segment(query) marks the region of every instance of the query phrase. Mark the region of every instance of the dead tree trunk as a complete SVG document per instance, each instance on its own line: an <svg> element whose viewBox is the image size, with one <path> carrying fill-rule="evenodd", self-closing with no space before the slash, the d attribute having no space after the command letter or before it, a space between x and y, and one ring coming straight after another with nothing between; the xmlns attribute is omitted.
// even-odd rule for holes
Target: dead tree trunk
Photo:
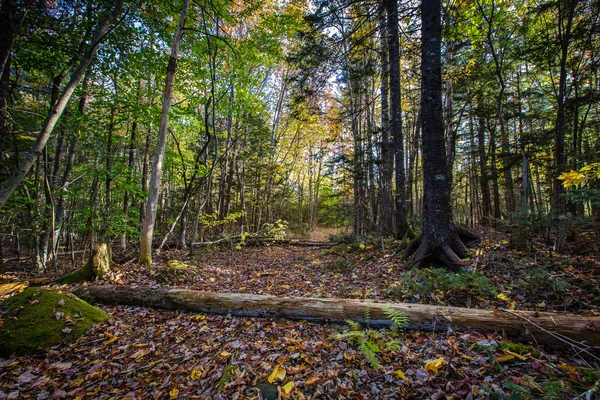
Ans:
<svg viewBox="0 0 600 400"><path fill-rule="evenodd" d="M242 316L286 318L335 322L351 319L376 325L389 324L387 309L399 310L407 315L411 326L422 328L429 327L434 323L438 326L443 325L451 325L466 329L501 330L511 337L528 341L534 339L541 344L557 344L558 340L553 335L562 335L577 341L583 341L588 345L596 346L600 344L600 332L596 332L591 328L600 325L600 317L585 317L572 315L537 312L505 312L497 310L487 310L404 303L379 303L352 299L284 297L231 293L215 293L173 288L159 288L123 286L98 285L78 288L74 293L81 297L93 299L103 303L153 307L165 309L176 309ZM536 325L522 324L524 320L514 314L528 319ZM367 313L371 316L369 321L362 320Z"/></svg>

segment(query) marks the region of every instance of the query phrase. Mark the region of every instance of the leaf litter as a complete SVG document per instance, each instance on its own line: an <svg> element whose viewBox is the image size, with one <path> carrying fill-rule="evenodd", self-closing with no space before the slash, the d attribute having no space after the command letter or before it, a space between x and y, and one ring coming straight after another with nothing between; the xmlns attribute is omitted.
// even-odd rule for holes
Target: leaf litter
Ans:
<svg viewBox="0 0 600 400"><path fill-rule="evenodd" d="M375 370L361 351L350 342L335 338L349 331L349 326L284 320L249 318L157 310L125 306L100 306L112 316L108 322L95 327L75 343L47 350L41 356L0 359L0 399L139 399L144 398L163 399L250 399L269 398L266 388L274 389L275 398L421 399L426 398L480 399L487 398L538 398L543 395L558 398L573 398L594 384L600 375L577 358L509 342L499 334L464 331L425 332L414 330L399 334L400 350L378 352L379 369ZM273 246L234 252L216 252L192 256L176 250L165 252L156 257L156 265L149 269L130 263L125 266L114 265L106 283L182 287L208 291L319 297L345 297L396 300L388 288L405 272L403 264L375 251L347 254L343 264L334 255L310 249L299 249ZM518 307L534 309L540 299L516 291L499 271L498 254L489 251L486 265L499 292L482 301L483 305L506 305L507 301L515 301ZM444 304L453 304L442 293L428 298L409 297L411 301ZM582 272L575 261L564 268L577 279L583 279ZM596 313L597 309L582 299L576 311ZM588 279L598 279L598 265L587 269ZM547 303L554 307L553 298L545 298ZM55 316L62 318L59 304ZM589 267L589 257L580 261Z"/></svg>

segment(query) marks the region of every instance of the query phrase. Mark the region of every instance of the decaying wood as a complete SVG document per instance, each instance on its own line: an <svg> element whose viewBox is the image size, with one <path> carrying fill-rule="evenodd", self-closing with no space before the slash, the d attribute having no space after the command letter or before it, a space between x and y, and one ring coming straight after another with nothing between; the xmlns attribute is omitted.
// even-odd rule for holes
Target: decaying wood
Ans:
<svg viewBox="0 0 600 400"><path fill-rule="evenodd" d="M600 325L600 317L588 317L566 314L514 311L534 322L537 326L524 323L519 317L496 310L487 310L404 303L387 303L335 298L312 298L284 297L231 293L215 293L173 288L153 288L141 286L96 286L79 287L74 293L81 297L92 298L100 303L146 306L167 309L178 309L241 316L286 318L336 322L351 319L376 325L386 324L387 316L385 308L392 308L403 312L408 316L412 327L421 328L441 327L450 325L463 329L473 329L499 331L516 340L535 341L540 344L565 345L547 332L556 333L588 346L600 346L600 332L596 332L588 327ZM364 321L365 315L370 315L370 321Z"/></svg>

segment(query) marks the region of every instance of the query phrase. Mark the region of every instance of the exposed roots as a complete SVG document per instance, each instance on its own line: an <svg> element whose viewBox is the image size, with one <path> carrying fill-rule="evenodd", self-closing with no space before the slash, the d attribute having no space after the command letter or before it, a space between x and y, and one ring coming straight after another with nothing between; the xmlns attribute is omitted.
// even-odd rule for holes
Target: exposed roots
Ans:
<svg viewBox="0 0 600 400"><path fill-rule="evenodd" d="M405 252L405 259L411 260L410 267L420 268L432 263L439 263L452 270L456 270L460 267L466 265L460 260L466 256L466 246L476 242L480 239L476 235L466 229L461 227L457 227L457 234L455 239L450 241L437 244L432 243L425 238L421 237L416 238L409 243Z"/></svg>

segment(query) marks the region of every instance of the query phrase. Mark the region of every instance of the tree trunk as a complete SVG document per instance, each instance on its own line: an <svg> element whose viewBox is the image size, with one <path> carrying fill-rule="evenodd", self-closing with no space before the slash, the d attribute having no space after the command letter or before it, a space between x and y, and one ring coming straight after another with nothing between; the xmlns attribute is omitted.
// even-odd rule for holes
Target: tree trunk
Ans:
<svg viewBox="0 0 600 400"><path fill-rule="evenodd" d="M489 174L487 166L487 159L485 145L485 126L482 117L478 117L478 125L477 129L478 147L480 177L480 182L482 197L482 218L484 223L489 223L489 219L491 216L491 202L489 184Z"/></svg>
<svg viewBox="0 0 600 400"><path fill-rule="evenodd" d="M5 182L0 192L0 208L2 208L13 192L29 171L37 159L41 154L55 126L60 118L72 95L77 85L84 75L87 68L91 62L98 47L101 41L107 34L111 24L121 13L123 6L123 0L117 0L115 7L110 13L106 15L92 39L89 47L81 59L79 64L72 74L70 79L58 100L49 113L38 136L36 141L10 179Z"/></svg>
<svg viewBox="0 0 600 400"><path fill-rule="evenodd" d="M424 196L423 236L417 239L406 250L405 257L411 257L417 268L431 261L440 261L452 268L462 265L461 259L466 253L466 247L460 239L453 219L446 156L442 103L441 60L441 0L423 0L422 5L422 36L421 89L422 131Z"/></svg>
<svg viewBox="0 0 600 400"><path fill-rule="evenodd" d="M9 74L9 70L5 68L9 61L14 39L14 25L13 21L16 7L16 0L2 0L0 8L0 25L2 28L0 31L0 80L4 79L4 74Z"/></svg>
<svg viewBox="0 0 600 400"><path fill-rule="evenodd" d="M396 238L402 238L412 235L407 219L404 156L404 141L402 119L402 104L400 78L399 27L398 26L398 5L397 0L387 0L386 4L388 21L389 36L390 74L390 104L391 110L390 133L393 138L395 158L395 210Z"/></svg>
<svg viewBox="0 0 600 400"><path fill-rule="evenodd" d="M381 69L381 84L380 88L381 96L381 146L379 172L380 172L381 192L379 211L379 228L380 232L384 237L393 235L394 229L393 221L392 217L393 213L393 195L392 190L393 168L393 154L390 150L391 146L389 139L389 105L388 101L389 89L388 34L385 1L381 1L379 13L380 35Z"/></svg>
<svg viewBox="0 0 600 400"><path fill-rule="evenodd" d="M561 2L556 3L559 8L559 31L561 47L560 66L559 85L557 99L557 112L555 132L555 155L554 192L553 194L552 209L555 215L559 217L566 213L566 199L564 187L558 177L566 168L565 141L566 120L565 113L565 108L567 93L567 60L571 36L571 32L575 9L577 4L578 0L566 0L565 3L567 10L561 10ZM558 227L556 251L562 252L564 244L564 224L560 218ZM563 23L562 18L565 11L567 12L567 17L566 26L564 32L561 28Z"/></svg>
<svg viewBox="0 0 600 400"><path fill-rule="evenodd" d="M165 149L168 130L168 121L171 104L175 74L177 66L177 60L179 52L179 45L184 33L184 27L189 5L189 0L183 0L183 4L176 33L172 45L170 59L167 68L166 82L163 97L163 102L161 114L161 119L158 134L158 141L152 169L152 174L149 186L149 191L141 235L140 254L140 263L147 265L152 264L152 243L160 186Z"/></svg>
<svg viewBox="0 0 600 400"><path fill-rule="evenodd" d="M352 299L284 297L233 293L215 293L173 288L153 288L141 286L127 286L97 285L78 288L74 293L83 298L91 298L101 303L152 307L164 309L180 309L193 311L254 317L267 317L299 319L334 322L341 322L348 319L381 325L391 325L386 308L401 311L408 316L410 325L418 328L445 325L450 325L466 329L501 330L511 337L531 341L533 337L540 344L557 344L557 340L535 326L524 324L517 316L497 310L487 310L429 305L400 303L380 303ZM546 330L572 338L577 341L585 341L590 345L600 345L600 334L588 327L600 324L600 317L584 317L573 315L519 311L518 314L530 320ZM370 315L369 321L364 320L365 313Z"/></svg>

